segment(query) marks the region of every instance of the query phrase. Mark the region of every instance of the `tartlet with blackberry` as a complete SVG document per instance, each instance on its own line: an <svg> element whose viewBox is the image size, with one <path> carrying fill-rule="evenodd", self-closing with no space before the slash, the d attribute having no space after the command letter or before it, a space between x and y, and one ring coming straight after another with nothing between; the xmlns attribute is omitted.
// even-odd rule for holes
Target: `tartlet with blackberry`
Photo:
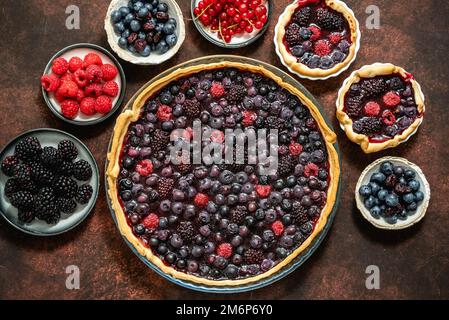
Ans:
<svg viewBox="0 0 449 320"><path fill-rule="evenodd" d="M388 148L393 148L406 141L417 131L423 120L425 111L424 96L419 84L413 76L402 68L391 64L376 63L362 68L354 72L344 83L339 92L336 114L341 126L350 140L360 145L365 153L379 152Z"/></svg>
<svg viewBox="0 0 449 320"><path fill-rule="evenodd" d="M277 53L284 65L292 72L304 78L315 80L321 80L336 76L348 68L355 59L359 48L361 35L358 22L353 12L344 2L337 0L298 0L287 6L276 27L274 40Z"/></svg>
<svg viewBox="0 0 449 320"><path fill-rule="evenodd" d="M276 275L299 255L310 247L314 239L321 234L335 205L340 173L339 157L334 146L336 135L327 125L316 106L299 90L262 66L228 61L186 67L152 82L142 90L133 103L132 108L123 112L117 120L108 157L106 172L108 192L114 217L121 233L136 251L161 272L179 280L201 286L228 288L249 285ZM278 173L273 175L262 175L250 152L236 150L232 158L244 159L243 163L172 163L170 157L170 135L174 129L185 128L185 133L175 139L188 139L191 149L190 134L194 119L201 120L203 132L211 131L210 139L212 143L223 143L225 129L265 128L278 130L279 152Z"/></svg>

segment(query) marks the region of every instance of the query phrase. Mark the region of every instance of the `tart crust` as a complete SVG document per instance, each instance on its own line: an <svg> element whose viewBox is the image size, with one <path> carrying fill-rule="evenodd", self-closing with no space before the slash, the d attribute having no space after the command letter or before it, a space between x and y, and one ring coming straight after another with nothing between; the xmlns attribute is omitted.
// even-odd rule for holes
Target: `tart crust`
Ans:
<svg viewBox="0 0 449 320"><path fill-rule="evenodd" d="M414 134L423 121L425 111L424 98L420 85L413 77L402 68L388 63L374 63L376 64L365 66L351 74L350 78L346 79L339 93L337 101L337 109L336 114L339 121L348 138L352 141L360 145L362 149L365 153L373 153L390 148L393 148L408 140L410 136ZM344 111L344 103L346 94L349 90L352 84L357 83L363 78L370 78L378 76L385 76L397 73L404 78L409 78L414 92L414 96L418 111L420 115L409 127L400 134L391 139L381 142L371 142L368 136L362 134L358 134L353 131L353 121Z"/></svg>
<svg viewBox="0 0 449 320"><path fill-rule="evenodd" d="M345 3L339 0L325 0L326 5L336 11L342 13L344 17L348 22L349 27L351 34L351 45L347 56L345 60L337 64L330 69L310 68L296 59L288 50L284 44L283 40L286 32L285 28L289 23L298 6L301 1L296 1L288 6L287 6L278 23L275 41L280 55L285 65L289 67L292 71L297 73L302 76L319 79L334 76L343 71L353 62L357 53L360 39L359 24L352 11Z"/></svg>
<svg viewBox="0 0 449 320"><path fill-rule="evenodd" d="M132 105L132 109L124 111L117 119L113 134L111 147L107 157L109 162L106 169L106 176L108 188L107 192L111 200L111 204L120 232L127 241L132 244L139 254L143 256L163 272L175 278L201 285L223 287L227 286L231 287L245 285L259 281L275 274L287 265L301 253L309 247L312 242L322 231L334 207L340 178L340 164L338 154L334 146L336 135L328 126L320 113L311 100L295 87L285 82L279 77L262 67L240 63L223 61L218 63L205 64L179 69L174 73L152 83L140 93ZM153 254L151 249L146 247L141 240L134 235L126 220L125 214L118 198L117 185L117 180L120 170L119 160L124 140L129 124L139 119L141 109L146 100L173 80L206 70L210 70L229 67L261 74L272 79L279 85L298 97L309 109L312 116L316 121L323 136L329 157L329 167L330 181L327 196L327 201L324 207L312 233L296 250L270 270L253 277L235 280L213 280L200 277L179 271L169 266L165 265L159 257Z"/></svg>

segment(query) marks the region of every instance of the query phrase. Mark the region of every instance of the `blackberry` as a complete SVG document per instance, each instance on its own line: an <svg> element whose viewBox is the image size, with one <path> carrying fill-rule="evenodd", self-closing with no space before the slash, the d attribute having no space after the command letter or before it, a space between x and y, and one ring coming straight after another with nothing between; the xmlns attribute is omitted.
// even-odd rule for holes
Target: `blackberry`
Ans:
<svg viewBox="0 0 449 320"><path fill-rule="evenodd" d="M36 160L40 157L42 150L39 140L35 137L30 136L23 139L16 144L15 149L15 156L16 156L20 159L26 162Z"/></svg>
<svg viewBox="0 0 449 320"><path fill-rule="evenodd" d="M278 168L278 173L279 177L283 177L283 176L292 174L294 170L297 163L294 157L290 155L284 155L279 157Z"/></svg>
<svg viewBox="0 0 449 320"><path fill-rule="evenodd" d="M92 168L90 164L86 161L84 160L80 160L76 162L75 162L74 166L73 173L74 178L81 181L85 181L89 180L92 176Z"/></svg>
<svg viewBox="0 0 449 320"><path fill-rule="evenodd" d="M166 148L170 140L170 139L169 135L165 132L159 129L156 129L152 138L150 142L150 146L154 154Z"/></svg>
<svg viewBox="0 0 449 320"><path fill-rule="evenodd" d="M61 162L62 161L57 149L53 147L49 146L45 147L44 147L41 155L40 158L42 165L51 169L53 169L57 167Z"/></svg>
<svg viewBox="0 0 449 320"><path fill-rule="evenodd" d="M308 210L307 208L303 206L298 202L294 202L293 205L292 212L291 210L291 215L293 218L294 223L298 225L303 225L303 224L308 222L309 221Z"/></svg>
<svg viewBox="0 0 449 320"><path fill-rule="evenodd" d="M247 89L242 85L233 85L228 92L228 101L230 101L232 103L237 103L241 101L246 95L247 93Z"/></svg>
<svg viewBox="0 0 449 320"><path fill-rule="evenodd" d="M191 99L186 99L184 103L184 112L187 117L192 118L198 118L201 112L201 104L195 99L189 100Z"/></svg>
<svg viewBox="0 0 449 320"><path fill-rule="evenodd" d="M17 192L21 190L21 186L17 179L11 178L12 179L8 179L6 183L5 182L4 192L7 197L8 197Z"/></svg>
<svg viewBox="0 0 449 320"><path fill-rule="evenodd" d="M395 215L399 215L403 210L404 209L401 204L396 205L398 206L392 207L387 207L384 212L385 217L390 217Z"/></svg>
<svg viewBox="0 0 449 320"><path fill-rule="evenodd" d="M73 141L67 140L63 140L58 143L58 152L60 157L64 160L69 161L73 161L78 155L78 151Z"/></svg>
<svg viewBox="0 0 449 320"><path fill-rule="evenodd" d="M342 14L336 12L321 8L319 8L316 12L317 25L324 29L339 30L343 27L343 23L344 23Z"/></svg>
<svg viewBox="0 0 449 320"><path fill-rule="evenodd" d="M35 213L33 209L30 209L26 210L19 210L18 213L18 219L19 223L25 224L30 223L35 219Z"/></svg>
<svg viewBox="0 0 449 320"><path fill-rule="evenodd" d="M51 223L55 221L59 221L60 214L55 202L54 190L50 187L43 187L39 192L35 198L34 205L36 216L38 219L46 221L47 223Z"/></svg>
<svg viewBox="0 0 449 320"><path fill-rule="evenodd" d="M1 165L1 169L4 174L9 177L13 176L14 172L14 168L20 163L18 158L15 156L8 156L2 161Z"/></svg>
<svg viewBox="0 0 449 320"><path fill-rule="evenodd" d="M30 164L31 175L31 179L37 184L43 186L50 186L52 182L54 179L54 174L49 170L45 168L40 164L36 162L34 162Z"/></svg>
<svg viewBox="0 0 449 320"><path fill-rule="evenodd" d="M87 184L84 184L79 187L76 193L75 198L76 201L81 204L87 204L91 198L93 193L93 189L91 185Z"/></svg>
<svg viewBox="0 0 449 320"><path fill-rule="evenodd" d="M243 224L247 215L248 211L246 207L244 206L238 206L231 210L230 217L231 222L235 223L239 225Z"/></svg>
<svg viewBox="0 0 449 320"><path fill-rule="evenodd" d="M159 194L161 199L166 199L171 193L174 187L174 180L170 178L161 177L158 182L157 190Z"/></svg>
<svg viewBox="0 0 449 320"><path fill-rule="evenodd" d="M368 98L377 96L382 94L388 90L388 87L386 81L382 78L374 78L372 79L368 79L364 81L361 85L361 90L364 97Z"/></svg>
<svg viewBox="0 0 449 320"><path fill-rule="evenodd" d="M308 26L308 23L311 17L311 15L312 11L310 7L303 7L295 13L293 17L293 21L300 26L304 26L302 27Z"/></svg>
<svg viewBox="0 0 449 320"><path fill-rule="evenodd" d="M249 264L261 264L264 259L264 255L262 251L261 250L251 249L252 248L248 249L244 252L244 258L248 265Z"/></svg>
<svg viewBox="0 0 449 320"><path fill-rule="evenodd" d="M56 201L56 205L59 211L66 214L70 214L74 212L76 208L77 204L76 203L73 199L59 198Z"/></svg>
<svg viewBox="0 0 449 320"><path fill-rule="evenodd" d="M32 193L33 194L37 194L39 190L39 186L35 184L32 180L28 180L23 182L20 184L20 187L22 191L27 191Z"/></svg>
<svg viewBox="0 0 449 320"><path fill-rule="evenodd" d="M301 43L302 39L300 33L300 26L294 22L287 27L285 35L285 39L290 46L296 45Z"/></svg>
<svg viewBox="0 0 449 320"><path fill-rule="evenodd" d="M399 77L392 77L394 78L390 79L389 84L390 89L394 91L399 91L405 89L405 84L403 80Z"/></svg>
<svg viewBox="0 0 449 320"><path fill-rule="evenodd" d="M378 118L369 117L365 117L358 120L353 123L353 130L357 133L361 134L368 135L374 134L380 132L382 128L382 120Z"/></svg>
<svg viewBox="0 0 449 320"><path fill-rule="evenodd" d="M14 167L14 173L13 175L16 180L21 184L31 180L31 170L29 165L25 164L20 164Z"/></svg>
<svg viewBox="0 0 449 320"><path fill-rule="evenodd" d="M24 210L32 208L34 199L34 197L30 192L26 191L18 191L10 196L9 198L12 205L20 210Z"/></svg>
<svg viewBox="0 0 449 320"><path fill-rule="evenodd" d="M176 233L182 238L184 242L189 242L193 240L195 233L194 228L192 223L188 221L182 221L184 222L180 222L176 229Z"/></svg>
<svg viewBox="0 0 449 320"><path fill-rule="evenodd" d="M53 188L55 193L55 195L66 198L72 198L76 195L78 187L76 181L69 177L64 176L60 176L55 179L55 180L53 184Z"/></svg>
<svg viewBox="0 0 449 320"><path fill-rule="evenodd" d="M346 100L345 107L345 111L348 116L352 117L356 117L360 116L361 112L362 97L358 96L353 96L355 97L350 97Z"/></svg>
<svg viewBox="0 0 449 320"><path fill-rule="evenodd" d="M73 175L74 165L72 162L64 161L63 160L57 168L57 172L61 175L65 176L70 177Z"/></svg>
<svg viewBox="0 0 449 320"><path fill-rule="evenodd" d="M265 125L270 129L276 129L279 131L283 131L285 127L285 120L279 118L274 116L270 116L265 119Z"/></svg>
<svg viewBox="0 0 449 320"><path fill-rule="evenodd" d="M185 174L191 172L194 165L185 163L180 163L180 164L176 166L177 171L181 173L181 174Z"/></svg>

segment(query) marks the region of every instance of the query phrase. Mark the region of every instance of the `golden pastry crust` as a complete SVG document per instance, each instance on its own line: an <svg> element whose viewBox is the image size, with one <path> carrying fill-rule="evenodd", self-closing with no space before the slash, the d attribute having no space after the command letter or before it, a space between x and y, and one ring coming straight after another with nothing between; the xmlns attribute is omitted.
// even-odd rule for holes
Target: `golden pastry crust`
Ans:
<svg viewBox="0 0 449 320"><path fill-rule="evenodd" d="M109 162L105 172L108 186L107 190L120 232L135 248L139 254L143 256L163 272L175 278L201 285L220 287L230 287L250 284L261 280L273 275L287 265L310 245L315 238L321 233L334 207L340 176L340 166L338 154L334 146L336 135L328 126L314 104L303 93L293 86L285 82L279 77L262 67L233 62L221 62L217 63L205 64L179 69L170 75L156 81L143 90L135 100L131 110L124 111L118 118L113 133L111 148L107 156ZM117 185L117 180L120 170L119 160L124 140L129 124L137 120L145 101L171 81L202 71L228 67L237 68L241 70L259 73L274 80L278 84L298 97L310 110L319 127L324 139L329 157L329 167L330 181L327 202L312 233L300 247L270 270L266 272L253 277L236 280L211 280L178 271L164 264L160 258L152 253L151 249L147 248L133 233L127 222L124 212L118 198Z"/></svg>
<svg viewBox="0 0 449 320"><path fill-rule="evenodd" d="M414 134L423 121L425 111L424 98L420 85L413 77L402 68L389 63L385 64L377 63L376 64L365 66L355 72L347 79L345 81L339 92L336 115L348 138L352 141L360 145L362 149L365 153L373 153L390 148L393 148L406 141L410 136ZM344 104L345 96L352 84L357 83L363 78L371 78L377 76L384 76L396 73L400 74L404 78L409 78L414 92L414 96L418 111L421 116L416 119L405 131L391 139L378 143L370 141L368 136L362 134L358 134L353 131L353 121L344 111Z"/></svg>
<svg viewBox="0 0 449 320"><path fill-rule="evenodd" d="M277 49L284 64L288 66L292 71L306 77L321 79L336 75L348 67L353 61L357 53L361 35L359 29L359 24L353 13L346 4L339 0L325 0L327 6L342 14L348 22L351 34L351 45L349 49L349 52L345 60L337 64L330 69L324 69L316 68L312 69L297 60L297 58L290 53L284 44L285 29L291 20L291 18L298 6L297 1L287 6L276 27L276 36L275 40Z"/></svg>

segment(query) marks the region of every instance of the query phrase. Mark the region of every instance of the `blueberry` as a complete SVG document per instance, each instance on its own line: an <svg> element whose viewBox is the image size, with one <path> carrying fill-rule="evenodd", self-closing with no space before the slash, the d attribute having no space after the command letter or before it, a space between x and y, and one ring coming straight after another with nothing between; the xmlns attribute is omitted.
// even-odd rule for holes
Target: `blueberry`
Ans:
<svg viewBox="0 0 449 320"><path fill-rule="evenodd" d="M159 3L157 6L157 11L162 12L167 12L168 10L168 5L165 3Z"/></svg>
<svg viewBox="0 0 449 320"><path fill-rule="evenodd" d="M132 53L136 53L137 52L134 46L133 45L129 45L128 48L128 50Z"/></svg>
<svg viewBox="0 0 449 320"><path fill-rule="evenodd" d="M370 209L370 214L374 217L372 218L379 219L382 213L382 209L378 206L375 206Z"/></svg>
<svg viewBox="0 0 449 320"><path fill-rule="evenodd" d="M309 28L301 27L303 28L300 28L299 34L303 40L309 40L312 35L313 34L311 30L307 29Z"/></svg>
<svg viewBox="0 0 449 320"><path fill-rule="evenodd" d="M168 35L165 39L165 40L169 47L172 47L176 45L177 41L177 36L175 34L172 34Z"/></svg>
<svg viewBox="0 0 449 320"><path fill-rule="evenodd" d="M413 170L409 169L407 169L406 171L405 169L404 176L407 181L410 180L414 179L416 175L416 174Z"/></svg>
<svg viewBox="0 0 449 320"><path fill-rule="evenodd" d="M411 191L418 191L420 189L420 185L419 181L413 179L408 182L408 186L413 190Z"/></svg>
<svg viewBox="0 0 449 320"><path fill-rule="evenodd" d="M411 203L407 205L407 211L412 213L416 212L418 205L416 202L411 202Z"/></svg>
<svg viewBox="0 0 449 320"><path fill-rule="evenodd" d="M368 209L370 209L375 206L375 202L376 202L374 197L373 196L369 196L364 202L365 207Z"/></svg>
<svg viewBox="0 0 449 320"><path fill-rule="evenodd" d="M170 23L173 24L176 28L177 24L177 20L173 18L169 18L167 22L168 23Z"/></svg>
<svg viewBox="0 0 449 320"><path fill-rule="evenodd" d="M376 182L371 182L367 185L370 186L372 194L377 194L381 188Z"/></svg>
<svg viewBox="0 0 449 320"><path fill-rule="evenodd" d="M167 35L173 34L176 28L175 25L167 22L168 23L165 23L163 28L163 32Z"/></svg>
<svg viewBox="0 0 449 320"><path fill-rule="evenodd" d="M119 8L119 13L120 11L121 15L123 18L130 13L130 9L128 7L124 6Z"/></svg>
<svg viewBox="0 0 449 320"><path fill-rule="evenodd" d="M420 191L419 191L414 194L415 200L416 202L420 202L424 200L424 193Z"/></svg>
<svg viewBox="0 0 449 320"><path fill-rule="evenodd" d="M144 3L140 1L136 1L138 2L135 2L133 8L135 12L138 12L143 6L144 8Z"/></svg>
<svg viewBox="0 0 449 320"><path fill-rule="evenodd" d="M129 25L130 24L133 19L134 21L134 14L130 13L127 15L126 16L123 21L125 25Z"/></svg>
<svg viewBox="0 0 449 320"><path fill-rule="evenodd" d="M142 18L146 17L149 13L149 11L146 7L142 7L142 9L141 7L137 13L137 16L141 18Z"/></svg>
<svg viewBox="0 0 449 320"><path fill-rule="evenodd" d="M394 207L398 205L399 203L399 199L397 195L393 194L388 194L385 200L386 205L390 207Z"/></svg>
<svg viewBox="0 0 449 320"><path fill-rule="evenodd" d="M121 48L127 48L128 43L126 38L121 37L120 39L119 37L118 44Z"/></svg>
<svg viewBox="0 0 449 320"><path fill-rule="evenodd" d="M401 177L404 173L404 168L401 166L395 166L393 170L393 171L396 176Z"/></svg>
<svg viewBox="0 0 449 320"><path fill-rule="evenodd" d="M111 19L113 23L116 23L120 21L122 17L120 12L116 10L114 10L111 14Z"/></svg>
<svg viewBox="0 0 449 320"><path fill-rule="evenodd" d="M380 172L388 176L389 175L391 175L393 173L394 167L392 163L388 161L384 161L380 166Z"/></svg>
<svg viewBox="0 0 449 320"><path fill-rule="evenodd" d="M146 36L145 32L140 31L138 34L138 39L145 40L147 36Z"/></svg>
<svg viewBox="0 0 449 320"><path fill-rule="evenodd" d="M359 194L364 197L367 197L371 195L371 187L368 185L363 185L365 186L361 186L359 190Z"/></svg>
<svg viewBox="0 0 449 320"><path fill-rule="evenodd" d="M169 47L166 42L165 40L161 40L157 45L156 47L156 51L157 51L161 54L162 54L166 53L169 49Z"/></svg>
<svg viewBox="0 0 449 320"><path fill-rule="evenodd" d="M375 172L371 177L370 181L375 182L379 184L383 184L385 182L386 178L386 177L383 173L379 172Z"/></svg>
<svg viewBox="0 0 449 320"><path fill-rule="evenodd" d="M313 55L309 60L307 63L308 67L314 69L312 68L316 68L320 65L321 59L321 57L317 55Z"/></svg>
<svg viewBox="0 0 449 320"><path fill-rule="evenodd" d="M331 55L332 60L336 62L342 62L346 57L346 55L342 52L338 50L334 50Z"/></svg>
<svg viewBox="0 0 449 320"><path fill-rule="evenodd" d="M414 202L415 197L414 196L412 193L406 193L408 194L404 194L402 198L405 203L409 204L413 202Z"/></svg>
<svg viewBox="0 0 449 320"><path fill-rule="evenodd" d="M125 31L125 27L123 23L124 22L119 22L115 24L114 25L114 29L115 33L119 35L123 33Z"/></svg>
<svg viewBox="0 0 449 320"><path fill-rule="evenodd" d="M163 31L164 23L159 22L158 24L157 22L155 29L157 32L161 32Z"/></svg>
<svg viewBox="0 0 449 320"><path fill-rule="evenodd" d="M381 189L377 194L377 198L382 202L384 202L388 194L388 191L384 189Z"/></svg>
<svg viewBox="0 0 449 320"><path fill-rule="evenodd" d="M388 223L393 225L397 223L398 217L395 215L390 217L385 218L385 221Z"/></svg>
<svg viewBox="0 0 449 320"><path fill-rule="evenodd" d="M349 49L351 45L347 40L345 40L341 41L338 45L338 48L344 53L348 53Z"/></svg>
<svg viewBox="0 0 449 320"><path fill-rule="evenodd" d="M328 69L332 67L334 64L334 62L332 58L328 56L325 56L320 59L320 68L324 69Z"/></svg>
<svg viewBox="0 0 449 320"><path fill-rule="evenodd" d="M121 37L126 38L128 38L130 34L130 33L129 29L125 29L125 30L121 35Z"/></svg>
<svg viewBox="0 0 449 320"><path fill-rule="evenodd" d="M130 27L132 31L137 32L140 30L141 26L139 22L140 21L134 20L133 19L130 23Z"/></svg>

